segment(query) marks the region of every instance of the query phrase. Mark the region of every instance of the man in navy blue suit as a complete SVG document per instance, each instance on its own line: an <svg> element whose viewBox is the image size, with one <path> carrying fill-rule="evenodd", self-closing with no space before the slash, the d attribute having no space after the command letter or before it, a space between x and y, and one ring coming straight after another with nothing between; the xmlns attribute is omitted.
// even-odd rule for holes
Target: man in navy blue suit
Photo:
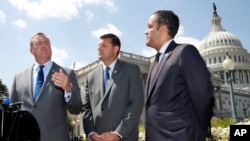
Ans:
<svg viewBox="0 0 250 141"><path fill-rule="evenodd" d="M186 44L178 44L173 40L179 28L179 18L174 12L167 10L159 10L152 14L149 19L147 24L147 28L145 32L146 36L146 45L155 49L160 54L156 70L153 76L152 73L154 66L153 62L150 67L145 89L146 101L145 105L146 119L145 123L146 131L146 141L205 141L206 136L213 113L213 106L214 102L213 93L213 86L212 86L210 73L203 59L194 45Z"/></svg>

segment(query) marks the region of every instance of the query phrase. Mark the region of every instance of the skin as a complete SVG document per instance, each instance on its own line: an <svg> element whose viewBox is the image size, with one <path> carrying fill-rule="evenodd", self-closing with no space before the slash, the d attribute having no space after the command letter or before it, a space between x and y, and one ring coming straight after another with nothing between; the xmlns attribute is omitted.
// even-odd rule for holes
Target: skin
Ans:
<svg viewBox="0 0 250 141"><path fill-rule="evenodd" d="M119 50L119 46L113 46L111 42L111 39L107 38L103 39L101 39L99 40L98 49L98 58L107 66L111 64L117 57L118 52ZM110 132L106 132L101 134L101 135L97 133L96 132L90 135L90 139L93 141L119 141L120 139L118 135L112 131Z"/></svg>
<svg viewBox="0 0 250 141"><path fill-rule="evenodd" d="M119 46L113 46L111 42L111 39L107 38L103 39L100 39L98 46L98 58L107 66L111 64L117 57L117 54L119 50Z"/></svg>
<svg viewBox="0 0 250 141"><path fill-rule="evenodd" d="M51 60L52 52L50 41L46 36L46 35L42 33L38 33L32 37L31 42L30 53L34 56L35 60L38 64L43 64L50 60ZM56 86L60 87L66 91L70 91L71 87L71 85L68 77L60 68L59 72L55 72L52 76L52 80Z"/></svg>
<svg viewBox="0 0 250 141"><path fill-rule="evenodd" d="M160 25L157 23L158 15L154 14L150 16L147 23L147 28L145 32L146 38L146 45L153 48L157 51L159 51L161 47L162 47L164 43L172 39L172 38L168 33L168 29L167 25Z"/></svg>

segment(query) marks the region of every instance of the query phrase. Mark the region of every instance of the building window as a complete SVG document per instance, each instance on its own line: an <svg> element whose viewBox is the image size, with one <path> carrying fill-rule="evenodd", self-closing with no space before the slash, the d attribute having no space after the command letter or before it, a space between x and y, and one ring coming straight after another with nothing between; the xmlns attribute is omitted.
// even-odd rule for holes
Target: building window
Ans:
<svg viewBox="0 0 250 141"><path fill-rule="evenodd" d="M246 82L248 85L249 81L249 77L247 71L246 71L245 75L246 75L245 79L246 77Z"/></svg>
<svg viewBox="0 0 250 141"><path fill-rule="evenodd" d="M222 84L225 84L224 73L221 73L220 76L220 77L222 81L223 79Z"/></svg>
<svg viewBox="0 0 250 141"><path fill-rule="evenodd" d="M222 63L222 60L220 55L219 58L219 63Z"/></svg>
<svg viewBox="0 0 250 141"><path fill-rule="evenodd" d="M241 62L241 56L238 56L239 62Z"/></svg>
<svg viewBox="0 0 250 141"><path fill-rule="evenodd" d="M237 84L236 77L235 78L235 73L233 71L232 75L233 79L233 83Z"/></svg>

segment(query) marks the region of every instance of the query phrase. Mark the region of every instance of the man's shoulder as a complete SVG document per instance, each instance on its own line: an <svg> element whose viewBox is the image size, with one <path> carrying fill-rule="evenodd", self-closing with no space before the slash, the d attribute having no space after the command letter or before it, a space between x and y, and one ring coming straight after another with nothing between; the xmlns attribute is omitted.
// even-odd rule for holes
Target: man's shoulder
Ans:
<svg viewBox="0 0 250 141"><path fill-rule="evenodd" d="M128 67L138 67L138 65L134 63L124 61L120 60L119 60L122 65Z"/></svg>
<svg viewBox="0 0 250 141"><path fill-rule="evenodd" d="M16 76L18 76L26 74L31 72L32 68L33 67L28 67L30 68L26 68L16 73Z"/></svg>

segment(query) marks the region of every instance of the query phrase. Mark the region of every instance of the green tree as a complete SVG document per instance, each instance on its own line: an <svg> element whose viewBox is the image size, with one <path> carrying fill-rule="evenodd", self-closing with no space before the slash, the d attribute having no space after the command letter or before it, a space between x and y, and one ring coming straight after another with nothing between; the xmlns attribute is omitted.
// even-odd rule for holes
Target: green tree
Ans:
<svg viewBox="0 0 250 141"><path fill-rule="evenodd" d="M2 81L0 78L0 103L2 103L2 98L5 96L9 96L9 94L8 89L6 85L2 83Z"/></svg>

